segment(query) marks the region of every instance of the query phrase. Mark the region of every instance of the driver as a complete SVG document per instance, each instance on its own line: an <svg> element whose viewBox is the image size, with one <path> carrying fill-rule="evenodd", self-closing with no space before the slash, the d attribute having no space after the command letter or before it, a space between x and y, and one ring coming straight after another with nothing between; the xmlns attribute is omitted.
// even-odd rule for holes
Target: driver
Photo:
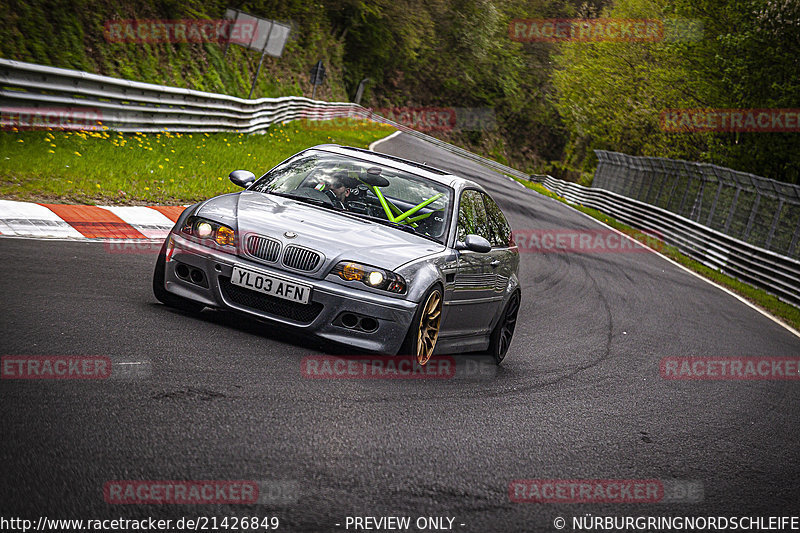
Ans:
<svg viewBox="0 0 800 533"><path fill-rule="evenodd" d="M353 180L345 171L336 172L332 177L332 181L330 189L340 202L343 204L347 203L347 198L351 192L347 184Z"/></svg>
<svg viewBox="0 0 800 533"><path fill-rule="evenodd" d="M348 202L347 198L351 195L351 187L356 186L358 182L345 171L340 171L333 174L330 179L330 185L327 187L322 183L315 188L322 191L330 197L334 204L344 209Z"/></svg>

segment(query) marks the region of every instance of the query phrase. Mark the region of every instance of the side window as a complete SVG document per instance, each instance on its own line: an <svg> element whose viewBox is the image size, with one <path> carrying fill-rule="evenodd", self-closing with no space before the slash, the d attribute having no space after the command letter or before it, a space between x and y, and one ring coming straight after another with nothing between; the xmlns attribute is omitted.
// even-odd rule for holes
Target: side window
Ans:
<svg viewBox="0 0 800 533"><path fill-rule="evenodd" d="M487 195L482 194L487 216L491 230L491 237L489 240L493 247L508 247L511 236L511 230L502 212L499 207L492 198Z"/></svg>
<svg viewBox="0 0 800 533"><path fill-rule="evenodd" d="M457 240L463 242L467 234L476 234L484 237L491 242L490 238L491 234L483 201L480 192L468 189L462 192L459 208L459 212L457 232Z"/></svg>

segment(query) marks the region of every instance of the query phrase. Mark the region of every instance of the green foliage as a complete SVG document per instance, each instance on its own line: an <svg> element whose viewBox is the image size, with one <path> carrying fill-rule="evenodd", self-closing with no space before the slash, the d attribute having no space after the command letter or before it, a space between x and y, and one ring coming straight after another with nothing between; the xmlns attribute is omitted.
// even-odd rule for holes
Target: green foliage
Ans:
<svg viewBox="0 0 800 533"><path fill-rule="evenodd" d="M254 96L310 95L309 69L320 58L328 70L327 80L317 91L317 98L348 101L363 78L370 77L362 103L371 107L424 106L494 108L498 127L495 131L446 133L450 140L526 169L560 158L566 137L556 110L546 97L549 91L549 53L553 46L527 48L508 39L507 27L512 18L534 16L564 16L573 8L558 1L548 0L535 7L522 0L502 3L492 0L437 0L425 3L402 0L320 0L319 4L296 0L254 0L235 6L254 15L290 22L295 29L281 59L266 57ZM224 56L218 44L140 44L108 42L103 33L104 24L111 20L202 18L220 18L229 4L223 0L133 0L124 4L106 0L9 0L10 31L0 37L0 56L49 65L82 69L125 78L247 97L258 54L232 45Z"/></svg>
<svg viewBox="0 0 800 533"><path fill-rule="evenodd" d="M88 71L129 79L247 97L260 54L232 45L224 59L220 44L199 43L151 44L110 42L103 33L107 21L139 19L222 19L229 2L221 0L134 0L124 3L104 0L5 0L0 6L5 28L0 34L0 57L41 64ZM340 47L333 38L324 20L318 20L322 9L312 3L265 1L249 2L240 8L257 16L295 22L296 29L282 59L266 56L255 92L255 97L269 97L312 94L307 72L316 59L339 61L337 70L341 71ZM331 77L329 84L317 94L330 99L347 99L341 77ZM305 21L315 31L307 35Z"/></svg>
<svg viewBox="0 0 800 533"><path fill-rule="evenodd" d="M106 21L140 19L222 18L227 7L236 7L253 15L289 22L294 29L281 59L266 57L253 96L312 95L309 68L321 58L329 76L316 92L318 99L348 101L363 78L370 78L361 103L371 107L423 106L493 108L497 124L496 130L437 132L440 137L530 172L556 172L567 178L585 181L597 164L593 149L711 162L787 181L800 182L800 152L797 148L797 133L671 133L661 130L660 113L668 108L796 108L800 99L800 4L795 0L497 0L317 0L249 0L237 3L219 0L4 0L0 7L5 26L0 35L0 57L89 71L130 79L247 97L259 55L234 44L225 53L218 43L142 44L108 42L102 30ZM660 42L520 43L508 38L509 23L520 18L590 18L599 16L694 21L702 31L701 39L666 39Z"/></svg>
<svg viewBox="0 0 800 533"><path fill-rule="evenodd" d="M597 164L591 155L593 149L606 149L637 155L652 155L710 162L785 181L800 182L800 154L796 133L672 133L661 130L659 119L662 110L680 108L793 108L800 99L800 3L774 0L618 0L602 14L615 18L679 18L699 22L704 32L700 40L668 40L652 43L572 43L564 45L556 59L554 104L563 118L570 138L564 157L568 163L589 170Z"/></svg>

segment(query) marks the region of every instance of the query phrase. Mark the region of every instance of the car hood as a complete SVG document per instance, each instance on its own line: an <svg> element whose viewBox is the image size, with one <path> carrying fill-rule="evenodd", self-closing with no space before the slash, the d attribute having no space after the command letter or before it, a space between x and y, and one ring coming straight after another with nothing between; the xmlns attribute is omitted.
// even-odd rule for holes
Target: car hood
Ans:
<svg viewBox="0 0 800 533"><path fill-rule="evenodd" d="M251 234L267 236L280 241L284 247L291 244L316 250L324 255L324 264L310 275L321 278L334 265L342 260L355 261L378 267L394 270L411 260L444 251L444 246L419 236L371 221L356 218L288 198L256 192L244 191L240 193L216 197L203 204L195 214L220 222L235 224L242 245ZM292 238L286 237L288 231L297 235Z"/></svg>

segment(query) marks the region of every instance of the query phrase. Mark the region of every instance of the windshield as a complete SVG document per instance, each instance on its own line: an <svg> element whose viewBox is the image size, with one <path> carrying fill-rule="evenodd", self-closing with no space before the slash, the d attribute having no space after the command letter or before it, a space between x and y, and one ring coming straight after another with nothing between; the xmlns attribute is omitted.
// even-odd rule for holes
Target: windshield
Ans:
<svg viewBox="0 0 800 533"><path fill-rule="evenodd" d="M410 173L341 155L315 150L308 150L276 167L259 179L249 190L258 192L279 194L389 224L398 226L443 243L447 233L447 221L453 193L450 188Z"/></svg>

